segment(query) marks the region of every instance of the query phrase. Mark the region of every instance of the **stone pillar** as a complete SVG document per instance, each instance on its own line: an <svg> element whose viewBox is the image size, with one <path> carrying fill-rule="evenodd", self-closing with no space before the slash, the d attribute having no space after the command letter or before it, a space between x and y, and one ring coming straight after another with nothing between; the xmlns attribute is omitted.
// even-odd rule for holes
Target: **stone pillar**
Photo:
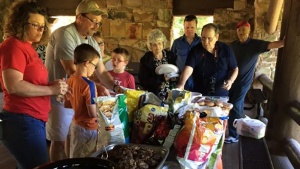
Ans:
<svg viewBox="0 0 300 169"><path fill-rule="evenodd" d="M281 37L286 36L285 47L279 50L279 54L277 62L276 69L273 91L273 95L271 105L270 119L267 132L268 139L274 141L272 145L271 143L270 149L276 151L281 150L282 146L280 142L282 139L291 137L295 139L300 143L300 127L288 116L287 111L287 106L291 101L296 100L300 101L300 74L299 76L300 68L300 17L299 19L300 13L299 9L300 7L300 0L286 0L284 7L283 19L282 24L281 33Z"/></svg>

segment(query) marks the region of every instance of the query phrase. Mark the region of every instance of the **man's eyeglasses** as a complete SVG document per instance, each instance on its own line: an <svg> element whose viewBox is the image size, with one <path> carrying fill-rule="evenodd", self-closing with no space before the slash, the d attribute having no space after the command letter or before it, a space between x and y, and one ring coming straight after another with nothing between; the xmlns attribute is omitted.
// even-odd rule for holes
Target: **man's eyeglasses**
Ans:
<svg viewBox="0 0 300 169"><path fill-rule="evenodd" d="M99 46L104 46L105 44L105 42L97 42Z"/></svg>
<svg viewBox="0 0 300 169"><path fill-rule="evenodd" d="M213 41L213 40L215 36L213 37L201 37L201 41L205 41L208 40L209 42Z"/></svg>
<svg viewBox="0 0 300 169"><path fill-rule="evenodd" d="M93 65L95 68L96 70L98 66L90 61L88 62Z"/></svg>
<svg viewBox="0 0 300 169"><path fill-rule="evenodd" d="M31 26L35 29L41 31L46 31L48 29L45 25L43 26L38 25L33 23L28 23L30 22L26 23Z"/></svg>
<svg viewBox="0 0 300 169"><path fill-rule="evenodd" d="M82 16L86 18L90 21L95 25L98 27L99 27L103 24L100 22L96 22L91 19L84 14L81 14Z"/></svg>

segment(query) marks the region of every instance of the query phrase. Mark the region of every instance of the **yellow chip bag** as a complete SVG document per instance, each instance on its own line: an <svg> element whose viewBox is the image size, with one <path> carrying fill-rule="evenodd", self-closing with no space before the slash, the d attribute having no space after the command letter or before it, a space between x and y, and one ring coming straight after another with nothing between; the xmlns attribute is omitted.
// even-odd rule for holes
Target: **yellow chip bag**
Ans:
<svg viewBox="0 0 300 169"><path fill-rule="evenodd" d="M126 102L127 106L128 112L129 123L132 123L133 121L133 114L136 110L137 112L138 107L138 103L139 99L140 96L146 93L145 91L139 90L127 90L126 89L125 94L127 98L127 104Z"/></svg>

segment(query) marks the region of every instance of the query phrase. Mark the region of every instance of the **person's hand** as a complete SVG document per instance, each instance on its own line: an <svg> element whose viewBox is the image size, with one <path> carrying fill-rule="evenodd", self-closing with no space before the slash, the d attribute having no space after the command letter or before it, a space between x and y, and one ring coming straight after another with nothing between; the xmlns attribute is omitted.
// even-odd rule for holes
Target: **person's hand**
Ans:
<svg viewBox="0 0 300 169"><path fill-rule="evenodd" d="M50 84L50 89L51 89L53 94L51 95L65 95L69 90L68 85L64 79L60 79L58 80L57 80Z"/></svg>
<svg viewBox="0 0 300 169"><path fill-rule="evenodd" d="M166 82L170 79L169 78L168 74L164 74L164 78Z"/></svg>
<svg viewBox="0 0 300 169"><path fill-rule="evenodd" d="M176 84L178 85L176 87L181 90L184 90L184 85L180 84Z"/></svg>
<svg viewBox="0 0 300 169"><path fill-rule="evenodd" d="M97 93L98 91L98 96L110 96L110 92L109 91L106 87L99 83L96 83Z"/></svg>
<svg viewBox="0 0 300 169"><path fill-rule="evenodd" d="M233 83L233 81L229 79L225 81L224 82L223 88L226 90L230 90L231 87Z"/></svg>
<svg viewBox="0 0 300 169"><path fill-rule="evenodd" d="M64 96L65 96L65 100L71 100L69 99L73 97L73 92L72 88L68 87L68 90Z"/></svg>

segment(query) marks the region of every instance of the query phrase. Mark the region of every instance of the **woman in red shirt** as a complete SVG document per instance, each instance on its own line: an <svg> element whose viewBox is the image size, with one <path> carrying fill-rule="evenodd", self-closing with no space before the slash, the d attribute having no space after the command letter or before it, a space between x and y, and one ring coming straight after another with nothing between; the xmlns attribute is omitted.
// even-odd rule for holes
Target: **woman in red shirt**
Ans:
<svg viewBox="0 0 300 169"><path fill-rule="evenodd" d="M46 11L35 2L30 0L15 1L10 7L4 21L3 26L4 33L7 37L0 47L0 77L2 89L4 93L4 106L0 116L2 120L3 136L3 143L10 153L14 156L18 163L18 168L32 168L42 164L48 162L48 153L45 132L45 123L48 118L48 113L50 110L50 95L63 95L68 91L68 86L64 80L58 80L49 84L48 79L48 72L42 61L35 50L34 46L46 42L49 34L47 27L47 22Z"/></svg>

